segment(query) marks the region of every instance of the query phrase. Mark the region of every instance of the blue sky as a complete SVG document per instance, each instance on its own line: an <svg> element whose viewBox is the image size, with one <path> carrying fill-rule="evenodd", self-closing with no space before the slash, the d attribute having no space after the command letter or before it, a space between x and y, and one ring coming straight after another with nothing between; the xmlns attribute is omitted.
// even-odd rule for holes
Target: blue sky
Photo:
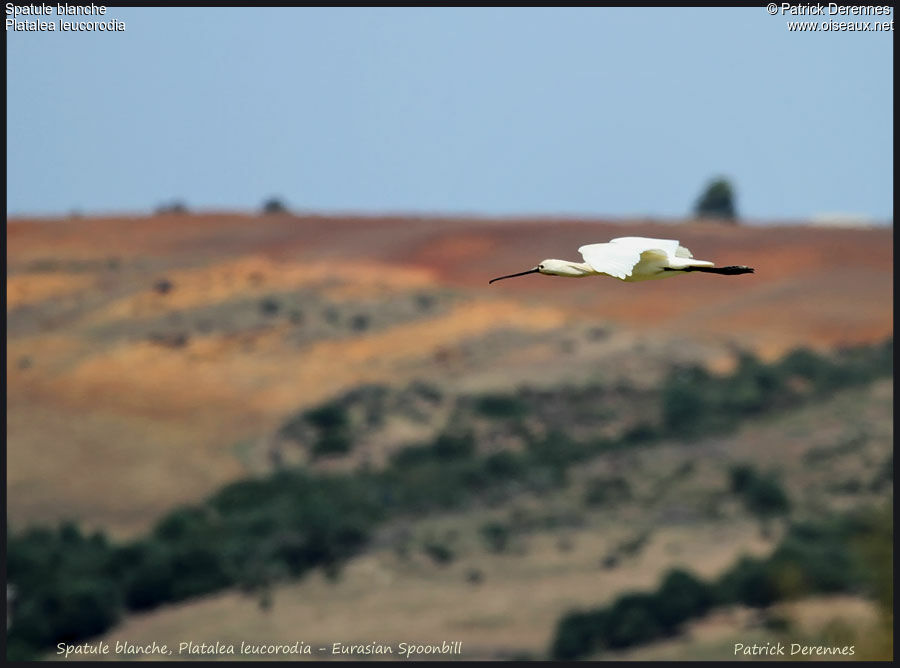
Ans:
<svg viewBox="0 0 900 668"><path fill-rule="evenodd" d="M256 210L267 196L278 195L297 211L677 217L687 214L706 181L720 173L734 181L740 214L755 219L798 219L824 213L856 214L883 221L893 217L893 33L791 33L786 19L757 8L512 9L110 8L106 17L126 22L124 33L8 33L7 212L13 214L144 212L177 198L193 209Z"/></svg>

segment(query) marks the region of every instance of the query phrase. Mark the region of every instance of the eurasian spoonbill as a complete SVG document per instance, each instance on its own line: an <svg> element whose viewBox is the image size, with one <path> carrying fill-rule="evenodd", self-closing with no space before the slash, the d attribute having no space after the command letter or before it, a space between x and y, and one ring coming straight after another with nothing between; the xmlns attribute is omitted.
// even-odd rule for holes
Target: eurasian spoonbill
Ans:
<svg viewBox="0 0 900 668"><path fill-rule="evenodd" d="M624 237L614 239L607 243L584 245L578 249L586 262L582 263L548 258L529 270L492 279L489 283L504 279L536 273L554 276L579 277L594 275L605 275L629 282L643 281L669 277L691 272L701 272L728 275L753 273L755 269L745 266L735 266L715 267L713 262L694 259L690 251L675 240L658 239L639 237Z"/></svg>

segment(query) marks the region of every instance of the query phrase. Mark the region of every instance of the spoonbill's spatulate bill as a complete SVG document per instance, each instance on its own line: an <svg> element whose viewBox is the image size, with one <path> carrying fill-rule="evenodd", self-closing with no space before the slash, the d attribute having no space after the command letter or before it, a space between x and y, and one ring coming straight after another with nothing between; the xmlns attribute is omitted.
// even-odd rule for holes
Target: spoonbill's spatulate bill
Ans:
<svg viewBox="0 0 900 668"><path fill-rule="evenodd" d="M716 267L713 262L694 259L690 251L675 240L658 239L639 237L624 237L614 239L609 242L586 245L578 249L586 262L575 262L548 258L529 270L492 279L489 283L504 279L536 273L554 276L579 277L594 275L605 275L629 282L643 281L669 277L691 272L698 272L731 275L753 273L755 269L745 266L734 266Z"/></svg>

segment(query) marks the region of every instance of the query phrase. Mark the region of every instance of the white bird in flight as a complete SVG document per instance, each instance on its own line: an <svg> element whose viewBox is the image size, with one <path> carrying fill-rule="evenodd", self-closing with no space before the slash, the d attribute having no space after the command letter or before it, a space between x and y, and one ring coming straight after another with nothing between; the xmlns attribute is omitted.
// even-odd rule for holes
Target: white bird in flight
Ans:
<svg viewBox="0 0 900 668"><path fill-rule="evenodd" d="M713 262L694 259L690 251L675 240L658 239L639 237L624 237L614 239L607 243L584 245L578 249L586 262L575 262L548 258L529 270L492 279L489 283L504 279L536 273L554 276L579 277L594 275L605 275L629 282L651 280L679 275L689 272L701 272L728 275L753 273L755 269L745 266L735 266L715 267Z"/></svg>

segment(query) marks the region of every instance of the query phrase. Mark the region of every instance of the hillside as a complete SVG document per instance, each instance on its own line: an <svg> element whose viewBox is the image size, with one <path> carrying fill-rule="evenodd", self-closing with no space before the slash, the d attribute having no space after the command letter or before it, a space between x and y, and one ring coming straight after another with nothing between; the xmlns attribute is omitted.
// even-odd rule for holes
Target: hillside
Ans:
<svg viewBox="0 0 900 668"><path fill-rule="evenodd" d="M603 377L652 387L667 362L697 360L726 369L736 348L751 348L767 359L798 345L822 347L881 340L892 332L892 229L852 230L800 227L734 227L691 222L300 217L287 215L207 214L7 221L8 470L9 517L12 528L68 518L124 536L136 534L178 503L197 500L226 482L272 468L277 430L295 412L367 382L399 387L426 379L450 394ZM604 279L567 280L533 276L488 286L489 277L527 268L546 257L577 259L578 245L624 235L677 237L699 257L754 266L758 273L744 277L693 276L635 285ZM417 430L398 424L382 441L416 440Z"/></svg>
<svg viewBox="0 0 900 668"><path fill-rule="evenodd" d="M881 477L892 447L892 381L884 380L839 393L830 400L747 422L737 432L688 444L670 441L600 454L574 469L566 485L542 492L520 493L505 501L389 523L362 554L351 559L334 579L318 571L276 587L268 594L231 591L132 615L99 640L147 645L154 641L177 649L182 642L291 644L300 641L315 648L343 644L385 643L397 650L399 643L463 642L464 659L546 658L557 620L566 612L609 602L623 592L652 588L667 569L680 566L709 579L717 576L743 554L766 556L779 541L784 522L760 523L729 490L729 473L737 463L775 470L793 502L793 517L817 518L884 499L891 489ZM846 594L779 604L767 615L740 607L725 608L695 622L676 637L603 658L732 658L734 642L782 639L851 638L861 653L876 657L881 650L865 644L879 613L868 599ZM593 480L609 481L611 476L623 480L627 494L600 498L590 496ZM506 526L510 537L501 543L486 539L485 525ZM765 626L772 615L787 617L794 635ZM448 557L432 551L429 545L445 545ZM171 659L186 658L175 649Z"/></svg>

